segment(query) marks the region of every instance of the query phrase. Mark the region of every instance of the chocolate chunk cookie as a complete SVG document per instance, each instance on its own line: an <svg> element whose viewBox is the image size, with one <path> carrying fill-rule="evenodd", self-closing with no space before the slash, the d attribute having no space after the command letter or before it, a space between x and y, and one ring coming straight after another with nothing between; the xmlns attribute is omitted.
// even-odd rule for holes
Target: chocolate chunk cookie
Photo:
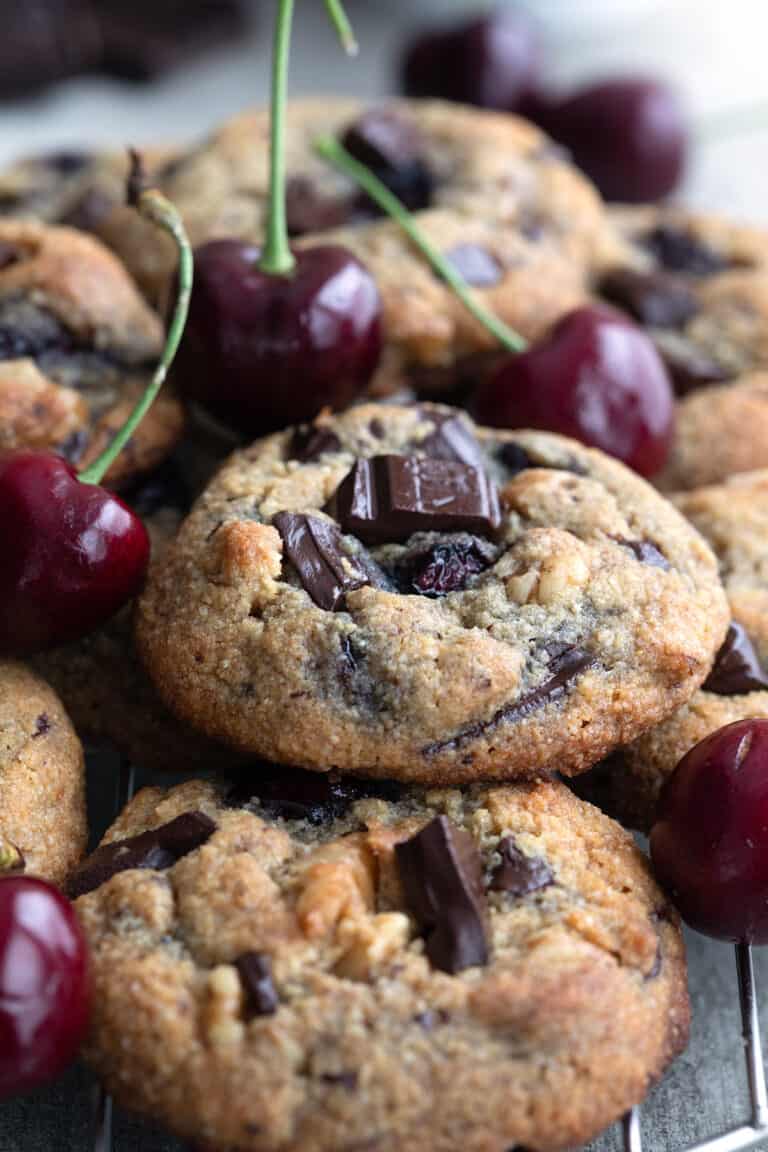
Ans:
<svg viewBox="0 0 768 1152"><path fill-rule="evenodd" d="M682 756L709 734L730 722L753 717L768 718L768 470L732 477L727 483L679 495L675 503L709 542L717 556L732 612L732 624L711 672L703 686L681 710L643 736L605 765L579 780L579 791L631 826L647 831L653 823L658 793Z"/></svg>
<svg viewBox="0 0 768 1152"><path fill-rule="evenodd" d="M29 222L0 220L0 449L54 448L82 468L94 459L125 420L145 386L162 348L162 327L158 317L144 304L133 283L113 255L91 238L70 229L46 227ZM169 391L161 396L109 473L111 483L123 483L162 462L181 433L184 416L179 402Z"/></svg>
<svg viewBox="0 0 768 1152"><path fill-rule="evenodd" d="M700 685L725 634L729 614L714 559L701 538L665 500L618 463L555 435L475 429L468 417L450 408L367 405L272 436L233 456L204 493L151 578L137 616L139 648L163 698L184 720L245 753L287 762L430 783L515 777L550 768L574 775L674 711Z"/></svg>
<svg viewBox="0 0 768 1152"><path fill-rule="evenodd" d="M139 793L74 878L71 890L90 945L94 998L86 1058L122 1103L163 1122L183 1138L241 1152L299 1148L311 1152L375 1148L381 1152L474 1152L518 1146L547 1150L581 1145L639 1100L687 1040L688 1014L684 953L678 923L628 834L552 780L483 790L382 795L380 786L264 766L226 797L209 784L187 783L167 793L154 789Z"/></svg>
<svg viewBox="0 0 768 1152"><path fill-rule="evenodd" d="M0 662L0 876L11 871L22 871L62 883L85 852L87 837L83 748L58 697L48 684L23 665L12 662Z"/></svg>

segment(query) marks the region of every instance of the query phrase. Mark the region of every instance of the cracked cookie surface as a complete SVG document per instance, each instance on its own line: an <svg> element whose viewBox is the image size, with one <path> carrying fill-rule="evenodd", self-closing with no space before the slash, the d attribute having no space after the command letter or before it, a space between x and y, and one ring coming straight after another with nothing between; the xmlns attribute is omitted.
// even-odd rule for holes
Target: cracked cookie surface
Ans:
<svg viewBox="0 0 768 1152"><path fill-rule="evenodd" d="M0 876L6 871L22 871L62 883L85 852L87 835L85 800L85 773L82 747L61 702L48 684L22 664L2 661L0 665Z"/></svg>
<svg viewBox="0 0 768 1152"><path fill-rule="evenodd" d="M520 1144L542 1151L581 1144L639 1100L687 1040L688 1014L684 953L678 922L628 833L553 781L470 791L408 792L384 799L381 786L262 767L261 773L225 796L212 785L190 782L166 793L154 788L138 794L73 880L77 910L91 949L94 1007L86 1057L120 1102L164 1122L182 1137L241 1152L342 1152L374 1147L382 1152L490 1152ZM467 940L482 941L481 955L466 955Z"/></svg>
<svg viewBox="0 0 768 1152"><path fill-rule="evenodd" d="M50 448L62 453L81 469L94 459L119 429L146 385L162 348L162 326L116 258L98 242L74 230L0 219L0 449ZM110 471L107 481L121 484L161 463L181 434L184 416L179 402L170 392L162 394Z"/></svg>
<svg viewBox="0 0 768 1152"><path fill-rule="evenodd" d="M286 762L431 783L517 777L548 768L574 775L673 712L702 682L725 633L729 614L711 553L699 536L664 499L618 463L555 435L475 429L468 417L449 408L365 405L336 417L322 417L309 429L287 430L232 456L198 501L167 555L154 571L136 614L139 648L163 698L181 718L244 753ZM367 484L382 505L373 516L356 501Z"/></svg>

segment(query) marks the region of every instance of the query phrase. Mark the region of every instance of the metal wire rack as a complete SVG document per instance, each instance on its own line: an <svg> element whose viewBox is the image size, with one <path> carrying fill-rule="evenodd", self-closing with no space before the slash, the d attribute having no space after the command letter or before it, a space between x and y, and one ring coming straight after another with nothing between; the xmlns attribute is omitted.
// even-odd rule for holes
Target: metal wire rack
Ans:
<svg viewBox="0 0 768 1152"><path fill-rule="evenodd" d="M751 946L738 944L734 950L738 985L742 1035L751 1114L747 1122L720 1135L689 1146L684 1152L745 1152L768 1142L768 1093L758 1010L757 987ZM94 1092L92 1136L92 1152L118 1152L113 1142L113 1100L98 1086ZM621 1125L624 1152L644 1152L641 1109L636 1107L626 1114ZM135 770L129 763L121 763L118 780L117 811L121 810L135 792ZM647 1149L646 1152L668 1152L667 1149Z"/></svg>

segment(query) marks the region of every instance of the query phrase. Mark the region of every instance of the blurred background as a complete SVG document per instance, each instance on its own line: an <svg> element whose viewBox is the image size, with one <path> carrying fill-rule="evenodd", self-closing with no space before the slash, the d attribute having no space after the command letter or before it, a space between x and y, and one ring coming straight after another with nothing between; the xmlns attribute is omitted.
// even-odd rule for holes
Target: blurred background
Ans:
<svg viewBox="0 0 768 1152"><path fill-rule="evenodd" d="M272 3L258 0L3 0L3 40L0 49L0 164L35 151L88 146L122 147L128 142L194 140L227 115L266 96ZM563 93L603 78L641 74L671 81L683 98L694 132L685 181L676 194L692 204L757 220L768 220L768 70L765 65L768 19L767 0L512 0L505 6L529 18L536 28L541 76L546 89ZM404 45L416 31L476 14L489 6L460 0L351 0L348 5L362 47L357 61L344 62L328 28L321 0L298 0L292 79L294 92L344 92L376 98L399 89Z"/></svg>

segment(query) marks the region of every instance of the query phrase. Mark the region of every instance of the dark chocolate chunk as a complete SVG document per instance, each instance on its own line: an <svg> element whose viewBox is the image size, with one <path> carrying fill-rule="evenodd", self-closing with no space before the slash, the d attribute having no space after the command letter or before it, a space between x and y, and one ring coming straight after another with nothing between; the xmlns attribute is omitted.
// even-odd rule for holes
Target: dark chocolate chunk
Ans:
<svg viewBox="0 0 768 1152"><path fill-rule="evenodd" d="M416 446L427 456L436 459L458 462L479 470L484 469L485 463L482 449L467 421L458 414L439 412L423 409L423 416L432 422L434 430Z"/></svg>
<svg viewBox="0 0 768 1152"><path fill-rule="evenodd" d="M264 763L254 767L251 773L236 784L227 795L226 802L230 807L253 809L272 819L304 820L313 825L319 825L343 817L353 803L362 798L376 798L396 800L402 791L398 785L391 782L360 779L346 776L340 777L333 773L317 773L294 767Z"/></svg>
<svg viewBox="0 0 768 1152"><path fill-rule="evenodd" d="M35 731L32 738L35 739L48 733L51 729L52 725L50 719L46 713L42 713L36 718Z"/></svg>
<svg viewBox="0 0 768 1152"><path fill-rule="evenodd" d="M563 698L580 675L597 662L590 651L576 647L568 647L560 654L551 660L548 671L552 674L540 686L513 703L502 707L487 721L477 722L468 726L451 737L426 746L421 750L423 755L428 757L442 752L455 750L493 731L502 724L513 723L525 718L540 708L557 702Z"/></svg>
<svg viewBox="0 0 768 1152"><path fill-rule="evenodd" d="M312 462L326 453L337 452L341 450L341 442L333 430L323 425L310 424L297 427L292 435L288 450L290 459L296 459L304 463Z"/></svg>
<svg viewBox="0 0 768 1152"><path fill-rule="evenodd" d="M669 562L654 543L648 540L632 540L621 537L614 537L615 541L632 552L638 561L647 565L660 568L664 570L670 570L671 566Z"/></svg>
<svg viewBox="0 0 768 1152"><path fill-rule="evenodd" d="M497 454L500 461L511 474L515 475L528 469L536 467L526 450L514 442L508 442L500 446Z"/></svg>
<svg viewBox="0 0 768 1152"><path fill-rule="evenodd" d="M376 439L384 439L386 435L386 429L382 421L377 416L369 422L369 431Z"/></svg>
<svg viewBox="0 0 768 1152"><path fill-rule="evenodd" d="M291 236L299 236L309 233L319 232L344 226L354 209L349 200L339 196L330 196L323 194L310 177L295 175L288 179L286 191L286 212L288 231Z"/></svg>
<svg viewBox="0 0 768 1152"><path fill-rule="evenodd" d="M325 1073L321 1075L322 1081L327 1084L340 1087L349 1092L353 1092L357 1088L358 1082L358 1073L353 1070L336 1073Z"/></svg>
<svg viewBox="0 0 768 1152"><path fill-rule="evenodd" d="M488 964L489 954L485 925L485 897L480 856L472 836L442 815L434 819L412 838L396 845L395 852L405 902L418 924L428 958L434 967L450 973L457 973L469 967Z"/></svg>
<svg viewBox="0 0 768 1152"><path fill-rule="evenodd" d="M552 885L554 881L554 877L547 863L542 859L525 855L518 847L513 837L507 836L499 842L497 850L501 857L501 861L493 871L490 884L492 890L505 892L514 897L519 898Z"/></svg>
<svg viewBox="0 0 768 1152"><path fill-rule="evenodd" d="M497 259L486 249L478 245L466 243L455 246L444 254L447 261L461 276L470 285L476 287L490 287L499 283L503 277L503 268Z"/></svg>
<svg viewBox="0 0 768 1152"><path fill-rule="evenodd" d="M23 249L17 245L10 242L0 241L0 271L19 262L23 259L24 253Z"/></svg>
<svg viewBox="0 0 768 1152"><path fill-rule="evenodd" d="M768 677L761 664L757 653L747 633L739 623L732 621L725 640L716 657L713 668L703 686L703 690L724 696L737 696L768 689Z"/></svg>
<svg viewBox="0 0 768 1152"><path fill-rule="evenodd" d="M607 273L598 288L602 296L628 313L632 318L649 327L670 328L681 328L698 313L699 307L697 299L685 281L678 277L662 272L644 272L626 268L616 268Z"/></svg>
<svg viewBox="0 0 768 1152"><path fill-rule="evenodd" d="M708 277L727 270L730 265L728 260L720 253L711 248L702 240L690 231L665 224L661 224L650 232L639 238L641 243L659 262L668 271L681 273L700 278Z"/></svg>
<svg viewBox="0 0 768 1152"><path fill-rule="evenodd" d="M319 607L328 611L344 610L346 593L372 583L376 568L375 563L370 557L365 565L347 550L341 535L335 525L319 518L301 514L283 512L274 517L274 523L282 538L287 556L297 572L304 589Z"/></svg>
<svg viewBox="0 0 768 1152"><path fill-rule="evenodd" d="M335 494L335 511L342 528L367 543L398 542L419 531L468 531L482 535L491 534L500 525L501 519L497 490L485 472L461 463L433 458L387 455L358 460Z"/></svg>
<svg viewBox="0 0 768 1152"><path fill-rule="evenodd" d="M152 472L127 490L121 493L124 500L144 519L156 514L161 508L173 509L183 513L187 512L192 505L193 494L189 484L178 462L172 459L159 466Z"/></svg>
<svg viewBox="0 0 768 1152"><path fill-rule="evenodd" d="M71 898L75 899L98 888L119 872L132 869L145 869L164 870L170 868L179 860L206 843L216 829L216 823L202 812L193 811L182 814L166 824L135 836L103 845L95 850L83 863L70 880L69 891Z"/></svg>
<svg viewBox="0 0 768 1152"><path fill-rule="evenodd" d="M414 537L409 544L408 550L397 560L393 574L398 589L405 594L414 593L431 597L438 597L465 588L470 577L486 570L496 561L498 553L496 548L486 540L466 534L459 534L438 539Z"/></svg>
<svg viewBox="0 0 768 1152"><path fill-rule="evenodd" d="M682 396L701 388L726 382L734 375L707 353L686 342L679 344L669 344L660 340L658 344L658 348L670 376L676 395Z"/></svg>
<svg viewBox="0 0 768 1152"><path fill-rule="evenodd" d="M389 108L371 108L344 132L343 144L353 157L372 170L377 177L403 204L409 211L420 211L431 206L434 188L434 179L425 158L423 141L415 124L400 112ZM361 210L374 215L381 214L379 207L363 194L360 198L359 206Z"/></svg>
<svg viewBox="0 0 768 1152"><path fill-rule="evenodd" d="M276 1014L279 1004L279 999L273 983L271 958L265 953L250 951L241 955L235 960L234 965L238 972L245 997L246 1019Z"/></svg>
<svg viewBox="0 0 768 1152"><path fill-rule="evenodd" d="M450 1018L448 1013L441 1009L436 1010L428 1009L418 1014L413 1018L416 1023L427 1032L435 1031L439 1027L447 1023Z"/></svg>

